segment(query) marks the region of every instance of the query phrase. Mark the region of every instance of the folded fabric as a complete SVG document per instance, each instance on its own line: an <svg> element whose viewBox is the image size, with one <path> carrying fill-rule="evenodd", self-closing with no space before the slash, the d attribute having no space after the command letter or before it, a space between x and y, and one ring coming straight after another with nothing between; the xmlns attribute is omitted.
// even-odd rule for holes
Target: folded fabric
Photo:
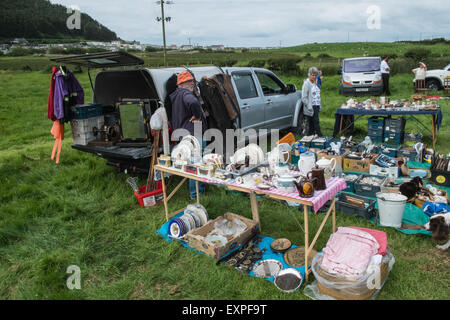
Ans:
<svg viewBox="0 0 450 320"><path fill-rule="evenodd" d="M445 213L450 211L450 206L446 204L442 203L437 203L429 201L427 203L426 201L422 207L422 209L426 215L427 214L430 217L436 214L441 213Z"/></svg>
<svg viewBox="0 0 450 320"><path fill-rule="evenodd" d="M373 255L377 254L379 247L377 240L370 234L364 231L352 228L344 227L339 227L337 231L331 235L326 246L323 250L324 254L321 265L320 267L328 272L333 274L335 273L346 276L352 277L362 275L366 270L370 260Z"/></svg>
<svg viewBox="0 0 450 320"><path fill-rule="evenodd" d="M379 245L378 254L384 256L386 253L388 243L387 239L387 235L385 232L378 230L353 226L349 226L349 228L352 228L364 231L370 234L375 238Z"/></svg>

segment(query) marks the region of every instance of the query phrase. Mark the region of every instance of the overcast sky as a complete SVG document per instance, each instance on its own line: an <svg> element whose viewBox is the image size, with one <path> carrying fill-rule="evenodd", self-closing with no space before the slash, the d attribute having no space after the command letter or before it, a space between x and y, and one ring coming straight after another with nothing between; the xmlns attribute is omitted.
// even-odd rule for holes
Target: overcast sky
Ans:
<svg viewBox="0 0 450 320"><path fill-rule="evenodd" d="M166 24L166 45L174 44L178 45L191 44L207 45L222 44L226 46L263 47L293 46L307 43L372 41L392 42L398 40L416 40L440 37L450 38L450 9L449 0L346 0L342 1L332 0L173 0L174 4L165 5L165 17L171 17L171 21ZM142 43L163 45L161 22L157 22L156 18L161 16L161 6L153 0L51 0L52 3L58 3L66 6L77 5L81 10L113 31L121 38L128 41L136 40Z"/></svg>

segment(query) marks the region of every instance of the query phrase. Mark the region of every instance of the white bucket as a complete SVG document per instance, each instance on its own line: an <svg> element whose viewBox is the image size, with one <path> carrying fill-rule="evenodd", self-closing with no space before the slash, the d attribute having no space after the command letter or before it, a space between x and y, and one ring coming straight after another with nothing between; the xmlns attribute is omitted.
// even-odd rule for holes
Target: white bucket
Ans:
<svg viewBox="0 0 450 320"><path fill-rule="evenodd" d="M404 210L406 205L407 197L401 194L395 193L382 193L380 192L376 194L378 206L380 220L380 224L383 226L394 227L399 228L401 227Z"/></svg>

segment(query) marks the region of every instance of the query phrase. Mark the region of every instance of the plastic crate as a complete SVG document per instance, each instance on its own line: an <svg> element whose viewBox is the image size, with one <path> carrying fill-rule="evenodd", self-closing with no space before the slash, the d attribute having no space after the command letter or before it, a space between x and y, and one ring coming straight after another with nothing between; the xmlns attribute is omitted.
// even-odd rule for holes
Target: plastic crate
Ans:
<svg viewBox="0 0 450 320"><path fill-rule="evenodd" d="M383 141L383 136L374 136L368 135L373 143L382 143ZM376 153L378 152L374 151L372 151Z"/></svg>
<svg viewBox="0 0 450 320"><path fill-rule="evenodd" d="M362 174L354 184L355 193L362 196L376 198L376 193L381 191L381 186L386 178L374 175L372 175ZM377 186L373 185L365 184L360 181L366 177L371 177L375 178L380 179L380 185Z"/></svg>
<svg viewBox="0 0 450 320"><path fill-rule="evenodd" d="M395 133L386 132L386 130L383 136L383 142L391 142L397 144L403 144L404 140L404 138L405 132Z"/></svg>
<svg viewBox="0 0 450 320"><path fill-rule="evenodd" d="M368 120L368 130L382 130L384 129L384 125L385 119L383 118L374 117L370 117Z"/></svg>
<svg viewBox="0 0 450 320"><path fill-rule="evenodd" d="M354 184L358 179L359 177L362 173L360 172L343 171L343 173L347 176L354 175L359 176L354 180L350 181L345 179L345 176L344 178L346 182L347 188L342 191L345 192L349 192L354 193Z"/></svg>
<svg viewBox="0 0 450 320"><path fill-rule="evenodd" d="M393 131L398 132L403 131L405 130L406 120L402 117L398 118L387 118L385 121L385 130L388 131Z"/></svg>
<svg viewBox="0 0 450 320"><path fill-rule="evenodd" d="M383 144L380 149L379 153L386 155L390 157L395 158L398 156L398 151L400 150L401 146L402 145L393 145Z"/></svg>
<svg viewBox="0 0 450 320"><path fill-rule="evenodd" d="M146 185L139 187L139 189L140 193L134 192L137 199L141 207L146 207L155 206L159 204L163 199L162 181L156 181L156 189L145 193Z"/></svg>
<svg viewBox="0 0 450 320"><path fill-rule="evenodd" d="M417 154L417 151L412 147L403 147L398 150L397 157L402 158L407 158L407 161L423 162L422 156Z"/></svg>
<svg viewBox="0 0 450 320"><path fill-rule="evenodd" d="M83 145L87 145L89 141L95 140L96 138L93 133L93 127L100 128L104 125L104 118L102 115L97 117L90 118L84 119L74 119L70 121L71 126L72 130L72 136L75 144Z"/></svg>
<svg viewBox="0 0 450 320"><path fill-rule="evenodd" d="M74 119L86 119L103 115L102 105L100 104L84 104L82 105L76 105L71 107L71 118Z"/></svg>
<svg viewBox="0 0 450 320"><path fill-rule="evenodd" d="M368 131L367 135L370 136L381 136L382 138L384 131L383 129L382 129L368 129Z"/></svg>
<svg viewBox="0 0 450 320"><path fill-rule="evenodd" d="M357 195L350 193L342 192L337 195L336 204L336 209L342 212L347 215L357 216L362 218L369 219L373 218L375 215L375 208L376 200ZM351 197L359 199L364 201L364 208L353 205L347 201L347 197Z"/></svg>
<svg viewBox="0 0 450 320"><path fill-rule="evenodd" d="M325 139L327 140L323 141L311 141L311 143L310 147L313 148L321 149L325 149L329 147L330 147L330 142L331 144L332 139L331 137L327 137Z"/></svg>

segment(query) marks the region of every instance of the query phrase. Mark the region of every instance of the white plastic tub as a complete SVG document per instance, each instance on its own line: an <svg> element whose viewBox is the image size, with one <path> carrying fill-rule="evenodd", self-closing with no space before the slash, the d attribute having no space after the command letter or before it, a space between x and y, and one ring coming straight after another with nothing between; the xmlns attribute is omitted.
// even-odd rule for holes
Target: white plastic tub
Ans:
<svg viewBox="0 0 450 320"><path fill-rule="evenodd" d="M406 205L407 197L401 194L388 192L389 193L382 193L380 192L376 194L378 206L380 221L380 225L385 226L399 228L401 227L404 210Z"/></svg>

